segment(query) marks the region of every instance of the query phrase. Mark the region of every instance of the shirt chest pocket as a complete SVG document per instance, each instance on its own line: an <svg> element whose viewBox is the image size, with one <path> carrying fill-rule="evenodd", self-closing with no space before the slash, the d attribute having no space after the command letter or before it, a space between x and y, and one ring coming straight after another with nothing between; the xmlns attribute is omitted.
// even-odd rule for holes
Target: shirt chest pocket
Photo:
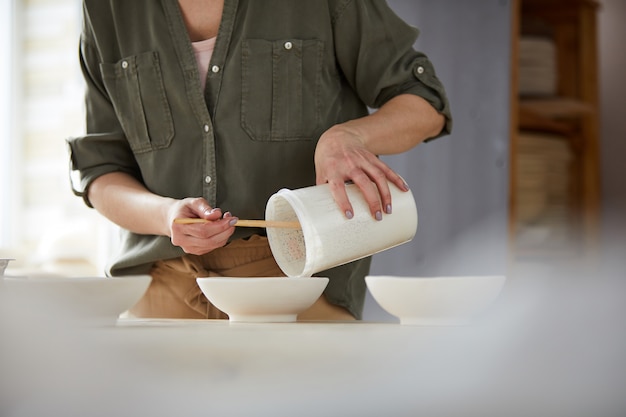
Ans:
<svg viewBox="0 0 626 417"><path fill-rule="evenodd" d="M310 140L319 134L320 118L320 78L323 53L323 42L319 40L301 40L295 39L270 41L259 39L246 39L242 45L242 84L241 123L243 128L253 140L266 141Z"/></svg>
<svg viewBox="0 0 626 417"><path fill-rule="evenodd" d="M116 63L102 63L100 67L105 87L111 99L116 114L127 137L133 152L140 153L166 148L170 145L174 134L174 130L171 112L166 98L158 55L155 51L125 58Z"/></svg>

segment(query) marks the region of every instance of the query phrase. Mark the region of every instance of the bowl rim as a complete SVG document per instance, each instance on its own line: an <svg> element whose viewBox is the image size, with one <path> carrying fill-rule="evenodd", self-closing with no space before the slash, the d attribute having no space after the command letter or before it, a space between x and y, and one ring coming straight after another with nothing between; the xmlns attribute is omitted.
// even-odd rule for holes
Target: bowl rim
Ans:
<svg viewBox="0 0 626 417"><path fill-rule="evenodd" d="M506 280L507 276L504 274L493 274L489 275L446 275L436 276L432 275L424 276L410 276L388 275L367 275L365 278L366 281L371 280L381 281L382 280L403 280L407 281L430 280L456 280L479 279L489 279Z"/></svg>
<svg viewBox="0 0 626 417"><path fill-rule="evenodd" d="M110 282L114 281L117 282L129 280L140 280L140 281L152 279L151 275L145 274L136 274L138 275L116 276L79 276L75 277L61 276L30 276L26 275L22 276L16 276L6 275L3 277L5 281L12 282L44 283L79 283Z"/></svg>
<svg viewBox="0 0 626 417"><path fill-rule="evenodd" d="M327 277L228 277L220 276L218 277L197 277L196 280L198 283L203 282L215 281L226 282L238 283L245 282L274 282L291 281L289 282L298 281L327 281L330 279Z"/></svg>

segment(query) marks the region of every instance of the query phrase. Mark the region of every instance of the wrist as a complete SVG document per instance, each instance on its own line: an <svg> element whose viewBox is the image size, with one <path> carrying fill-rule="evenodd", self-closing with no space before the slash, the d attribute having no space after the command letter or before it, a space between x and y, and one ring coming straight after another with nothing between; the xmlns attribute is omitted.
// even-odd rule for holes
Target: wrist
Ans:
<svg viewBox="0 0 626 417"><path fill-rule="evenodd" d="M159 207L156 211L158 214L158 221L160 234L164 236L171 237L172 232L171 227L176 216L177 208L176 210L177 200L172 198L166 197L162 197L159 203Z"/></svg>
<svg viewBox="0 0 626 417"><path fill-rule="evenodd" d="M360 127L358 121L352 120L339 124L337 124L328 129L322 136L322 138L333 140L338 140L344 143L350 143L353 145L357 145L366 149L368 140L366 132Z"/></svg>

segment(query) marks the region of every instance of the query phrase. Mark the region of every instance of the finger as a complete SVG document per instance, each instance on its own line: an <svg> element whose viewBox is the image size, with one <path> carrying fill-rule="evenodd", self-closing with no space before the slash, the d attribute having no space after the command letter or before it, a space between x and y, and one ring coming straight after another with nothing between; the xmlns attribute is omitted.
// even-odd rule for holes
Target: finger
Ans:
<svg viewBox="0 0 626 417"><path fill-rule="evenodd" d="M375 164L379 169L383 171L385 175L387 180L395 185L399 189L403 191L409 191L409 187L405 180L390 167L381 160L377 158Z"/></svg>
<svg viewBox="0 0 626 417"><path fill-rule="evenodd" d="M207 229L206 226L211 222L203 223L185 223L173 221L171 225L171 239L172 243L181 247L182 241L180 240L186 237L201 237L207 233Z"/></svg>
<svg viewBox="0 0 626 417"><path fill-rule="evenodd" d="M221 218L222 214L221 209L217 208L213 208L204 198L196 198L191 200L189 204L189 208L196 217L214 220Z"/></svg>
<svg viewBox="0 0 626 417"><path fill-rule="evenodd" d="M171 240L172 244L180 247L189 253L197 253L197 248L202 248L206 254L205 248L213 249L225 235L226 239L234 232L234 228L231 224L231 221L237 221L231 217L229 218L216 220L201 224L174 224Z"/></svg>
<svg viewBox="0 0 626 417"><path fill-rule="evenodd" d="M237 219L231 216L215 220L211 220L204 223L188 224L184 232L187 235L203 239L207 239L220 234L230 229L233 229L237 221Z"/></svg>
<svg viewBox="0 0 626 417"><path fill-rule="evenodd" d="M230 227L225 230L215 235L208 239L202 240L199 242L200 246L200 250L206 253L217 248L222 247L227 244L229 239L235 231L235 227Z"/></svg>
<svg viewBox="0 0 626 417"><path fill-rule="evenodd" d="M206 237L182 234L172 238L172 243L182 248L187 253L198 255L204 254L223 246L227 243L229 238L233 234L235 229L232 226L220 232Z"/></svg>
<svg viewBox="0 0 626 417"><path fill-rule="evenodd" d="M364 172L360 171L358 174L356 173L352 175L352 180L354 183L360 190L373 218L379 221L382 220L382 215L381 197L376 183ZM389 196L387 200L391 200ZM389 192L388 187L386 192Z"/></svg>
<svg viewBox="0 0 626 417"><path fill-rule="evenodd" d="M322 174L321 169L316 168L316 185L319 185L324 184L328 182L326 177Z"/></svg>
<svg viewBox="0 0 626 417"><path fill-rule="evenodd" d="M392 183L400 190L405 192L409 191L409 187L405 180L398 174L394 172L394 171L390 169L390 171L387 175L387 179Z"/></svg>
<svg viewBox="0 0 626 417"><path fill-rule="evenodd" d="M352 219L354 215L353 208L349 200L346 192L345 183L342 181L333 180L328 182L330 190L334 200L338 206L341 211L347 219Z"/></svg>
<svg viewBox="0 0 626 417"><path fill-rule="evenodd" d="M381 207L384 213L391 214L392 210L392 199L388 181L387 177L383 171L377 170L369 175L374 184L378 195ZM374 217L378 220L382 220L382 214L374 213Z"/></svg>
<svg viewBox="0 0 626 417"><path fill-rule="evenodd" d="M397 187L401 191L405 192L409 191L409 186L403 178L381 160L377 158L377 162L376 167L381 170L384 176L384 184L382 177L375 174L370 174L373 181L377 184L381 196L381 200L386 214L391 214L392 210L392 201L389 184L390 183Z"/></svg>

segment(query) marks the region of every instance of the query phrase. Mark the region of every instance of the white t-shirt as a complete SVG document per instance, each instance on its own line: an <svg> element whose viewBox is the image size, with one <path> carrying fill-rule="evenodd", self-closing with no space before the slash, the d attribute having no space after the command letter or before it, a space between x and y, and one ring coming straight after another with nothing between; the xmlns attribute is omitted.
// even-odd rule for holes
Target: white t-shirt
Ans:
<svg viewBox="0 0 626 417"><path fill-rule="evenodd" d="M194 50L199 72L202 91L205 87L206 78L209 67L210 62L215 45L216 37L196 42L192 42L192 46Z"/></svg>

